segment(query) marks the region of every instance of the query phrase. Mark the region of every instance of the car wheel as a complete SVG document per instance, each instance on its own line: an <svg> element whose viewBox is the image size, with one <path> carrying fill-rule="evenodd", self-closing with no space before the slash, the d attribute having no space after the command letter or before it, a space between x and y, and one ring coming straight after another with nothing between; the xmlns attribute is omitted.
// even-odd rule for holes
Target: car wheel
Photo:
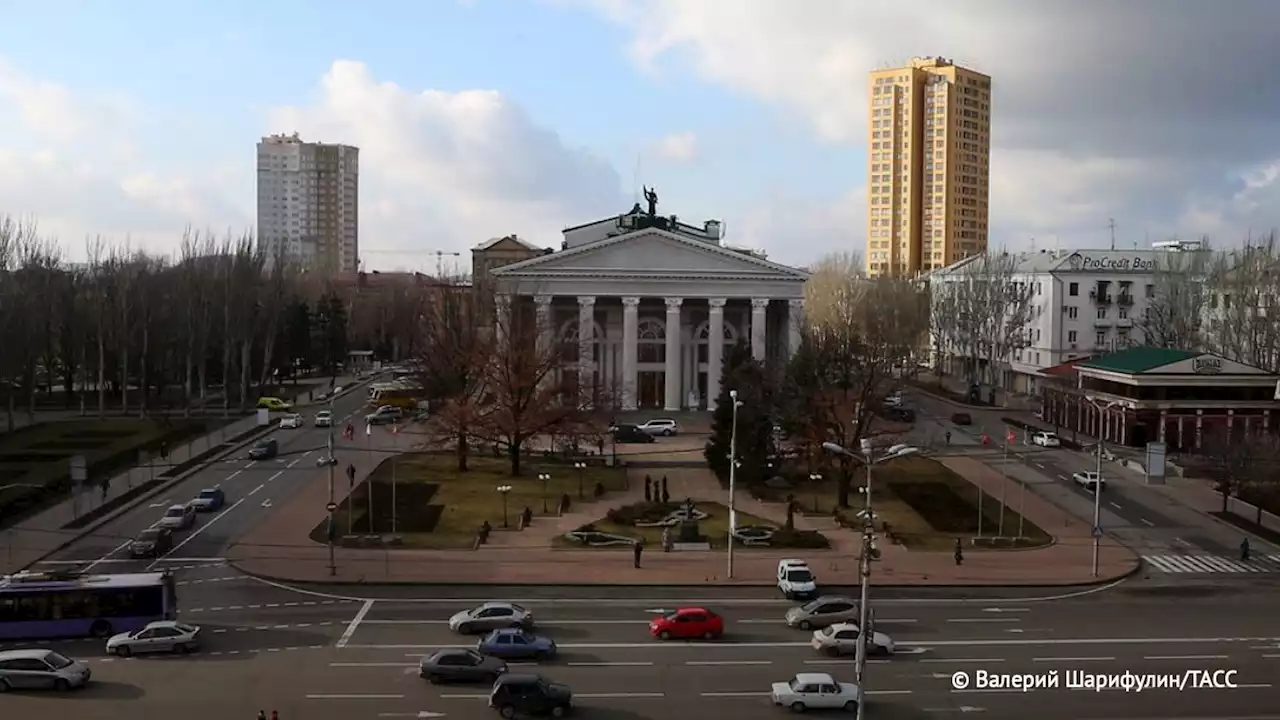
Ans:
<svg viewBox="0 0 1280 720"><path fill-rule="evenodd" d="M835 646L830 646L826 648L826 654L833 657L839 657L841 654L839 647Z"/></svg>
<svg viewBox="0 0 1280 720"><path fill-rule="evenodd" d="M425 677L431 684L441 684L443 680L439 675L435 674L428 673Z"/></svg>
<svg viewBox="0 0 1280 720"><path fill-rule="evenodd" d="M91 635L96 638L103 639L109 638L115 633L111 623L104 620L97 620L92 625L90 631Z"/></svg>
<svg viewBox="0 0 1280 720"><path fill-rule="evenodd" d="M115 653L118 657L127 658L131 656L131 648L127 646L121 646L115 649Z"/></svg>
<svg viewBox="0 0 1280 720"><path fill-rule="evenodd" d="M509 720L516 717L516 708L511 705L505 705L500 708L500 716Z"/></svg>
<svg viewBox="0 0 1280 720"><path fill-rule="evenodd" d="M663 432L663 435L669 437L674 436L674 433L675 434L673 430L667 430Z"/></svg>
<svg viewBox="0 0 1280 720"><path fill-rule="evenodd" d="M662 630L658 636L660 640L666 641L671 639L671 633L666 630Z"/></svg>
<svg viewBox="0 0 1280 720"><path fill-rule="evenodd" d="M558 705L553 707L551 713L552 717L561 718L566 717L569 712L569 708L564 705Z"/></svg>
<svg viewBox="0 0 1280 720"><path fill-rule="evenodd" d="M472 625L465 623L458 625L458 633L466 635L471 634L473 630Z"/></svg>
<svg viewBox="0 0 1280 720"><path fill-rule="evenodd" d="M71 688L69 682L65 679L59 678L55 681L54 688L57 692L68 692Z"/></svg>
<svg viewBox="0 0 1280 720"><path fill-rule="evenodd" d="M857 701L847 701L843 707L846 712L857 713Z"/></svg>
<svg viewBox="0 0 1280 720"><path fill-rule="evenodd" d="M802 713L806 711L806 706L801 702L793 702L790 706L790 710L795 713Z"/></svg>
<svg viewBox="0 0 1280 720"><path fill-rule="evenodd" d="M812 630L812 625L809 621L805 620L799 623L799 628L803 630Z"/></svg>
<svg viewBox="0 0 1280 720"><path fill-rule="evenodd" d="M0 679L0 693L5 693L9 691L10 687L7 681L3 679Z"/></svg>
<svg viewBox="0 0 1280 720"><path fill-rule="evenodd" d="M533 654L533 659L538 662L546 662L549 658L549 654L544 651L539 651Z"/></svg>
<svg viewBox="0 0 1280 720"><path fill-rule="evenodd" d="M188 643L183 643L178 649L180 653L185 654L191 654L196 651L196 647L192 644Z"/></svg>
<svg viewBox="0 0 1280 720"><path fill-rule="evenodd" d="M716 634L711 631L706 631L703 635L703 639L708 641L715 640Z"/></svg>

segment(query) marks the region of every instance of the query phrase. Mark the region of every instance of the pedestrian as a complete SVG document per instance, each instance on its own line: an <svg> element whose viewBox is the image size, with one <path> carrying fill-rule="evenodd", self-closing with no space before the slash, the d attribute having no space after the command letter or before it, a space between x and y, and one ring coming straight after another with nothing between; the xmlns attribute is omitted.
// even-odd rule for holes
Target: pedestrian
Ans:
<svg viewBox="0 0 1280 720"><path fill-rule="evenodd" d="M950 445L951 441L952 435L951 431L947 430L945 434L945 441L947 445Z"/></svg>
<svg viewBox="0 0 1280 720"><path fill-rule="evenodd" d="M167 462L169 456L169 452L167 442L162 441L159 447L160 455L163 460Z"/></svg>
<svg viewBox="0 0 1280 720"><path fill-rule="evenodd" d="M260 710L257 716L257 720L267 720L267 717L265 711Z"/></svg>
<svg viewBox="0 0 1280 720"><path fill-rule="evenodd" d="M270 720L279 720L279 716L278 712L279 711L273 710L270 716Z"/></svg>
<svg viewBox="0 0 1280 720"><path fill-rule="evenodd" d="M104 476L100 484L101 494L102 499L105 503L110 490L110 476Z"/></svg>
<svg viewBox="0 0 1280 720"><path fill-rule="evenodd" d="M641 540L635 541L633 546L634 562L634 568L638 569L641 568L641 560L643 549L643 544Z"/></svg>
<svg viewBox="0 0 1280 720"><path fill-rule="evenodd" d="M346 474L348 478L350 487L354 485L354 479L356 474L356 470L353 463L348 465L348 467L346 470Z"/></svg>
<svg viewBox="0 0 1280 720"><path fill-rule="evenodd" d="M1248 561L1250 553L1250 544L1247 537L1242 540L1240 547L1240 555L1242 561Z"/></svg>
<svg viewBox="0 0 1280 720"><path fill-rule="evenodd" d="M671 546L670 533L668 527L664 527L662 531L662 537L661 541L664 552L671 552Z"/></svg>
<svg viewBox="0 0 1280 720"><path fill-rule="evenodd" d="M957 567L961 566L963 562L963 551L961 539L957 538L955 543L954 554L954 560Z"/></svg>

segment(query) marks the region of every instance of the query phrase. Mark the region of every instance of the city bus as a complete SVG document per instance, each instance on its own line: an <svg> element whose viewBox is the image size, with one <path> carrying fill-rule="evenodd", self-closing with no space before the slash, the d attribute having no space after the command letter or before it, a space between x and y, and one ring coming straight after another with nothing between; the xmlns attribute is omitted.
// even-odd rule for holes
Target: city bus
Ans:
<svg viewBox="0 0 1280 720"><path fill-rule="evenodd" d="M177 601L173 576L169 573L149 573L89 575L72 572L23 572L13 575L0 577L0 639L95 637L104 638L120 632L133 632L152 622L177 619Z"/></svg>
<svg viewBox="0 0 1280 720"><path fill-rule="evenodd" d="M406 410L416 410L423 400L424 392L420 385L408 383L392 383L371 388L368 405L373 408L389 405Z"/></svg>

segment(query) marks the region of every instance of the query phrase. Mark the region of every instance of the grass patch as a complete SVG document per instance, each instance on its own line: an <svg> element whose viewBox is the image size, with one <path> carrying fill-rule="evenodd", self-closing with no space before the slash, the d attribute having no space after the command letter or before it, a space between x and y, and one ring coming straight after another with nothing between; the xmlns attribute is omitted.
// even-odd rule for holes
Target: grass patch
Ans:
<svg viewBox="0 0 1280 720"><path fill-rule="evenodd" d="M78 454L85 457L90 482L117 474L136 463L139 449L157 455L162 442L174 447L218 424L203 419L175 420L167 424L151 420L128 418L117 418L109 420L88 419L32 425L0 436L0 478L21 478L21 482L39 487L13 487L0 491L0 527L16 522L63 499L70 491L70 459Z"/></svg>
<svg viewBox="0 0 1280 720"><path fill-rule="evenodd" d="M635 522L655 522L682 508L683 502L657 503L639 503L610 510L605 517L583 526L579 530L600 532L623 536L643 542L651 549L660 550L663 532L662 527L635 527ZM754 525L775 528L775 533L770 546L737 546L752 549L759 547L776 549L789 547L815 549L830 547L827 539L819 533L798 531L787 532L774 522L738 510L738 526ZM712 502L695 502L695 508L709 516L698 522L699 532L713 548L725 548L728 540L729 520L727 506ZM553 543L556 548L590 549L586 545L558 536ZM677 526L670 529L673 542L679 532ZM607 546L599 549L619 549Z"/></svg>
<svg viewBox="0 0 1280 720"><path fill-rule="evenodd" d="M556 514L562 495L569 495L571 505L579 502L579 473L571 464L544 458L530 457L522 462L522 476L511 477L509 462L504 458L470 456L468 472L459 473L453 453L424 453L384 460L335 512L335 533L340 539L350 526L355 534L369 533L368 498L372 488L374 507L372 532L385 535L391 532L391 483L394 469L396 490L396 533L405 547L440 549L472 549L479 527L486 521L496 530L503 528L503 496L496 490L500 486L512 487L506 498L507 523L513 531L518 527L520 515L527 506L537 516ZM591 463L581 474L584 502L593 502L597 483L605 494L626 488L624 470ZM322 521L309 535L315 542L327 542L328 521ZM544 472L552 477L545 485L537 477Z"/></svg>

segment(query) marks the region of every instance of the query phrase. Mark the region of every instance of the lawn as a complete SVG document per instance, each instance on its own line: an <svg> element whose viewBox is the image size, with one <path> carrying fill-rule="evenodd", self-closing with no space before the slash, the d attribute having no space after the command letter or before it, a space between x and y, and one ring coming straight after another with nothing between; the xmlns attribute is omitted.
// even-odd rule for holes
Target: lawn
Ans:
<svg viewBox="0 0 1280 720"><path fill-rule="evenodd" d="M583 526L580 530L601 532L642 541L651 548L661 548L663 527L636 527L635 522L654 522L683 507L683 503L665 503L655 502L636 504L610 510L605 517ZM729 519L727 506L712 502L695 502L695 508L708 516L698 522L699 532L713 548L725 548L728 540ZM775 541L770 547L804 547L810 549L829 547L826 538L818 533L795 533L795 540L784 534L775 536ZM780 531L779 524L738 510L738 526L764 526ZM555 547L582 549L590 547L561 536L554 541ZM673 542L678 533L678 526L670 529ZM596 549L610 549L617 550L619 546L600 546ZM767 546L740 546L748 549L767 548Z"/></svg>
<svg viewBox="0 0 1280 720"><path fill-rule="evenodd" d="M480 525L487 522L495 529L503 527L504 499L498 487L511 487L505 498L507 525L517 528L521 514L527 506L535 516L556 513L562 496L568 494L571 504L579 502L579 471L563 462L531 457L522 463L523 476L512 478L506 458L471 456L467 473L459 473L453 453L419 453L385 460L335 513L336 536L347 535L349 526L355 534L390 534L392 530L392 477L395 483L395 532L405 547L440 549L472 549ZM593 502L598 485L605 494L625 488L625 471L593 463L581 472L582 502ZM327 520L315 528L310 536L317 542L327 542ZM367 508L371 488L374 508L372 524ZM537 478L544 473L552 477L545 483Z"/></svg>
<svg viewBox="0 0 1280 720"><path fill-rule="evenodd" d="M162 442L174 447L204 432L217 422L200 419L174 419L167 424L147 419L114 418L105 420L87 419L37 424L0 436L0 484L34 485L39 487L15 487L0 491L0 526L13 522L61 499L70 489L70 459L78 454L85 457L90 482L119 473L137 462L139 449L158 457Z"/></svg>

